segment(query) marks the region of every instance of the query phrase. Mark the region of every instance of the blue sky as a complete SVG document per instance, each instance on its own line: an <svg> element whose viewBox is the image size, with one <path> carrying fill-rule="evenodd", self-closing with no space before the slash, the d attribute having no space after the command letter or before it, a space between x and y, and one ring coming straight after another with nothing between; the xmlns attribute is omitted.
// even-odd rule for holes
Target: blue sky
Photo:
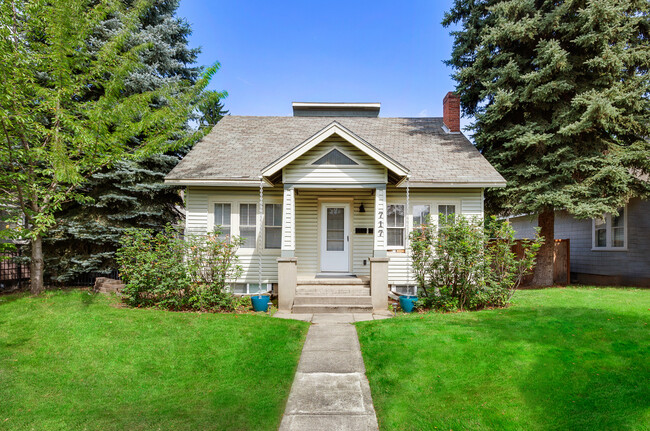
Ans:
<svg viewBox="0 0 650 431"><path fill-rule="evenodd" d="M182 0L177 14L187 19L193 28L190 45L203 48L198 62L204 65L219 61L223 67L214 78L210 88L227 90L230 94L224 103L233 115L291 115L291 101L366 102L382 102L381 116L442 116L442 97L454 87L451 70L441 62L450 56L452 41L448 30L440 25L444 12L451 7L452 0L434 1L415 0L401 1L252 1L238 0L234 1Z"/></svg>

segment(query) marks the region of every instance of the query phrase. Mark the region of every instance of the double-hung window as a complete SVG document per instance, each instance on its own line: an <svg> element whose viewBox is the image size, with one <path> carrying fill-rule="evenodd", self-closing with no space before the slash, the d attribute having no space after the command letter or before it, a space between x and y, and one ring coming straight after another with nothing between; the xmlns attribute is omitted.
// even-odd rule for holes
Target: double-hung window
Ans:
<svg viewBox="0 0 650 431"><path fill-rule="evenodd" d="M231 233L231 204L227 203L214 203L214 227L221 231L221 235L225 236L229 236Z"/></svg>
<svg viewBox="0 0 650 431"><path fill-rule="evenodd" d="M456 206L448 204L443 204L438 205L439 223L440 224L452 223L456 212Z"/></svg>
<svg viewBox="0 0 650 431"><path fill-rule="evenodd" d="M417 228L428 223L430 214L430 205L413 205L413 224L414 228Z"/></svg>
<svg viewBox="0 0 650 431"><path fill-rule="evenodd" d="M270 249L281 249L282 218L282 204L265 204L265 248Z"/></svg>
<svg viewBox="0 0 650 431"><path fill-rule="evenodd" d="M387 205L387 243L388 247L404 248L405 228L404 205Z"/></svg>
<svg viewBox="0 0 650 431"><path fill-rule="evenodd" d="M594 249L625 249L627 245L626 242L626 225L625 208L618 208L618 216L610 214L605 214L601 217L593 218L593 225L592 240Z"/></svg>
<svg viewBox="0 0 650 431"><path fill-rule="evenodd" d="M256 213L257 209L256 204L240 203L239 226L239 234L243 241L241 248L244 249L244 248L248 249L255 248L256 244Z"/></svg>

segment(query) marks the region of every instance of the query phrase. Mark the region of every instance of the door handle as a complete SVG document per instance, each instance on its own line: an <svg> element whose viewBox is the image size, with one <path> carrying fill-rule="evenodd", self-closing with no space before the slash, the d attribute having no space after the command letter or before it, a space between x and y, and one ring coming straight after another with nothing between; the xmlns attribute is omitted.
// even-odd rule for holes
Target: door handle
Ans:
<svg viewBox="0 0 650 431"><path fill-rule="evenodd" d="M347 237L347 242L349 242L349 234Z"/></svg>

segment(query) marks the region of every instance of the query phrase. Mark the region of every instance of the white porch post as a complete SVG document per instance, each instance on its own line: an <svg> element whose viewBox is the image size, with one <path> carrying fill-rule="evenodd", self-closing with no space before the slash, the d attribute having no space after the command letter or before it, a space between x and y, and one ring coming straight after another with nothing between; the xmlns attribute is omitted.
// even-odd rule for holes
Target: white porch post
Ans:
<svg viewBox="0 0 650 431"><path fill-rule="evenodd" d="M374 236L374 257L386 257L387 253L387 242L386 238L387 234L387 228L386 230L387 221L386 208L387 210L386 195L386 185L376 187L375 200L375 213Z"/></svg>
<svg viewBox="0 0 650 431"><path fill-rule="evenodd" d="M375 200L374 251L374 256L370 258L370 286L373 308L373 312L379 312L386 311L388 306L388 265L389 259L387 256L387 220L386 185L376 187Z"/></svg>
<svg viewBox="0 0 650 431"><path fill-rule="evenodd" d="M293 186L285 186L284 192L283 203L282 227L281 257L295 257L295 192Z"/></svg>
<svg viewBox="0 0 650 431"><path fill-rule="evenodd" d="M295 192L293 187L289 186L285 186L283 200L282 227L281 252L281 256L278 260L278 308L282 311L290 312L292 308L297 284L297 259L295 256Z"/></svg>

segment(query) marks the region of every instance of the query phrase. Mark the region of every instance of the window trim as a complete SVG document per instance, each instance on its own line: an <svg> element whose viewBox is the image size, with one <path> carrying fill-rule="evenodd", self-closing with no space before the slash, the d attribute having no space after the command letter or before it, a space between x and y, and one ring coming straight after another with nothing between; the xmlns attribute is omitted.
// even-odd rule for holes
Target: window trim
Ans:
<svg viewBox="0 0 650 431"><path fill-rule="evenodd" d="M219 204L220 205L230 205L230 224L226 226L228 226L230 233L226 235L231 238L233 235L233 206L231 202L224 201L218 200L220 201L214 201L209 204L212 212L209 214L209 218L212 224L208 231L211 232L218 226L223 227L225 225L219 225L215 223L215 206Z"/></svg>
<svg viewBox="0 0 650 431"><path fill-rule="evenodd" d="M592 244L591 251L628 251L628 205L622 206L624 212L623 216L624 240L624 245L621 247L612 246L612 240L611 236L613 231L612 221L612 217L610 213L603 214L603 218L605 219L606 245L605 247L596 247L596 231L595 218L592 218L591 228Z"/></svg>
<svg viewBox="0 0 650 431"><path fill-rule="evenodd" d="M275 250L280 251L282 248L282 235L283 213L284 207L282 202L268 202L264 201L264 212L263 216L262 225L263 232L261 232L263 237L264 247L263 245L264 250ZM266 217L266 205L280 205L280 210L281 218L279 226L273 225L268 225ZM271 248L267 247L266 234L266 230L268 227L275 228L280 228L280 242L279 247L273 247Z"/></svg>
<svg viewBox="0 0 650 431"><path fill-rule="evenodd" d="M403 253L406 249L407 242L408 238L407 232L409 229L411 224L409 220L408 214L408 210L406 207L406 203L402 201L386 201L386 246L387 252L394 252ZM395 229L395 227L388 227L388 207L392 205L400 206L398 205L404 206L404 224L402 228L403 236L403 246L388 245L388 229Z"/></svg>
<svg viewBox="0 0 650 431"><path fill-rule="evenodd" d="M257 295L259 291L251 292L250 287L251 284L256 284L258 283L242 282L233 282L229 283L230 288L232 294L242 296L253 296ZM242 284L246 285L246 293L235 293L234 290L236 284ZM262 285L267 285L267 289L260 294L265 294L272 291L273 283L267 282L262 282Z"/></svg>

